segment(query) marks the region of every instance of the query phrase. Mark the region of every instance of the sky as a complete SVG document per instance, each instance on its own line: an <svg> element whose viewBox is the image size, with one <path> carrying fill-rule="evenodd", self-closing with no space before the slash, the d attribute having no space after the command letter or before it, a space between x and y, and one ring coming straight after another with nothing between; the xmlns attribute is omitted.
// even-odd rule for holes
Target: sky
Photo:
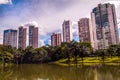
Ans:
<svg viewBox="0 0 120 80"><path fill-rule="evenodd" d="M35 24L38 28L39 26L39 46L41 46L46 44L50 44L50 37L53 32L61 32L62 30L62 24L64 20L70 20L72 21L73 35L75 40L78 41L78 33L77 29L78 29L77 25L77 21L81 18L87 17L89 18L91 17L90 14L91 13L93 8L94 8L100 3L109 3L107 2L114 4L116 8L117 20L118 22L119 23L120 21L120 0L0 0L0 44L4 43L3 42L3 31L6 29L18 29L19 26L29 24ZM120 35L120 24L117 25L119 26L119 33Z"/></svg>

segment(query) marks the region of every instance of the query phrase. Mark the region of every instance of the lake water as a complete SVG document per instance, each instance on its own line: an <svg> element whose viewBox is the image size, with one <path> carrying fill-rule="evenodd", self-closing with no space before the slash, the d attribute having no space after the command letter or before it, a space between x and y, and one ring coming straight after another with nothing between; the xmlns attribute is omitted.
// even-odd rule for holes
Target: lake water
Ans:
<svg viewBox="0 0 120 80"><path fill-rule="evenodd" d="M105 65L91 66L87 66L71 67L65 67L52 64L24 64L20 65L17 65L19 66L15 65L10 67L4 68L6 69L0 68L0 80L120 80L120 66L109 66Z"/></svg>

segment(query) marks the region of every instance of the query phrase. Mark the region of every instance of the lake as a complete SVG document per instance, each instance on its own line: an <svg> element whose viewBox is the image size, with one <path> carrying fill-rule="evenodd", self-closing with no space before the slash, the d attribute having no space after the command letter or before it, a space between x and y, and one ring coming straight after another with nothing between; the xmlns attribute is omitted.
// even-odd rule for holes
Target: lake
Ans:
<svg viewBox="0 0 120 80"><path fill-rule="evenodd" d="M72 67L68 67L60 66L53 64L23 64L21 65L15 65L8 67L4 68L4 70L1 66L0 71L0 80L120 80L120 66L117 65L117 66L100 65L94 66L86 66Z"/></svg>

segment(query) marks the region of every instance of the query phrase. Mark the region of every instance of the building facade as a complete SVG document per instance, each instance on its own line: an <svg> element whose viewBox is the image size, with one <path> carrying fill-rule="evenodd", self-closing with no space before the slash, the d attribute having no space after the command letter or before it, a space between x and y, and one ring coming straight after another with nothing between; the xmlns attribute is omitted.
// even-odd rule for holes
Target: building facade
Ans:
<svg viewBox="0 0 120 80"><path fill-rule="evenodd" d="M33 25L29 25L29 46L32 46L34 48L38 48L38 27L36 27Z"/></svg>
<svg viewBox="0 0 120 80"><path fill-rule="evenodd" d="M80 42L90 42L92 46L93 47L94 47L93 42L93 36L92 29L93 31L91 24L91 20L88 18L81 18L78 22L78 30L79 38Z"/></svg>
<svg viewBox="0 0 120 80"><path fill-rule="evenodd" d="M59 33L53 33L51 36L51 46L57 46L61 45L61 41L62 43L61 38L61 34Z"/></svg>
<svg viewBox="0 0 120 80"><path fill-rule="evenodd" d="M73 37L72 32L72 22L70 20L66 21L64 19L63 25L62 23L63 36L63 42L68 42L72 41Z"/></svg>
<svg viewBox="0 0 120 80"><path fill-rule="evenodd" d="M118 44L119 42L118 29L116 16L115 7L113 4L107 3L105 4L98 4L98 6L93 9L91 15L92 20L92 24L94 31L93 29L94 37L94 44L96 49L104 49L108 47L109 45L114 44Z"/></svg>
<svg viewBox="0 0 120 80"><path fill-rule="evenodd" d="M26 34L27 36L26 32L27 34L26 29L25 27L24 29L22 25L20 28L19 26L18 39L18 48L20 48L25 49L26 47Z"/></svg>
<svg viewBox="0 0 120 80"><path fill-rule="evenodd" d="M13 47L17 48L17 30L9 29L8 30L4 30L3 45L9 45Z"/></svg>

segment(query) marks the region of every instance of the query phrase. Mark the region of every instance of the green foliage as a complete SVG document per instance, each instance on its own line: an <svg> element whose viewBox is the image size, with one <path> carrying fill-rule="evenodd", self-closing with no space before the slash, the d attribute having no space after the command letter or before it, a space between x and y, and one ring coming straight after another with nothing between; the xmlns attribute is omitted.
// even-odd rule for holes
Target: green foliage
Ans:
<svg viewBox="0 0 120 80"><path fill-rule="evenodd" d="M62 43L60 46L56 46L54 47L49 45L38 48L35 49L29 46L25 49L24 50L20 48L21 49L12 48L11 46L7 46L1 45L0 48L0 61L4 62L2 63L8 62L12 62L10 61L17 63L17 64L22 63L39 63L50 62L59 60L63 59L67 59L67 62L71 63L71 58L73 59L75 63L77 63L79 58L83 61L85 57L94 56L102 57L100 58L104 61L106 56L118 56L119 58L120 54L120 45L112 45L108 47L110 48L106 49L96 50L93 55L93 50L91 44L87 42L79 42L79 43L75 41L72 41L68 43L66 42Z"/></svg>
<svg viewBox="0 0 120 80"><path fill-rule="evenodd" d="M2 45L4 46L0 45L0 60L3 60L4 58L4 62L7 62L13 60L13 50L11 46L6 46Z"/></svg>
<svg viewBox="0 0 120 80"><path fill-rule="evenodd" d="M113 56L117 54L118 45L110 45L108 51L109 54L107 55Z"/></svg>

